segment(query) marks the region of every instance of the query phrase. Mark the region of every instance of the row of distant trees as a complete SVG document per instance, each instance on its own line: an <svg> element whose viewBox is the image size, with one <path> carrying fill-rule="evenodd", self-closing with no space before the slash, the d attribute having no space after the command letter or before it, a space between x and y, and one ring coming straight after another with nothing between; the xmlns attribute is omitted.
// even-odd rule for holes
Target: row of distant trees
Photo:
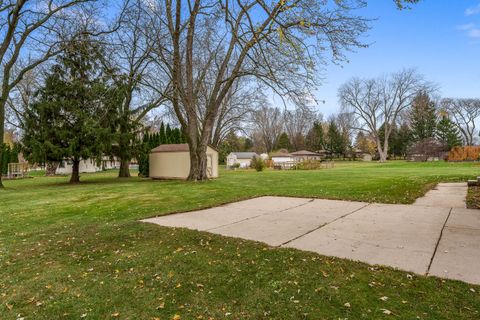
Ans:
<svg viewBox="0 0 480 320"><path fill-rule="evenodd" d="M251 124L244 134L237 135L233 130L228 134L220 145L221 158L232 151L243 151L270 152L281 149L292 151L306 149L312 151L323 151L332 156L343 157L353 154L357 151L368 153L381 159L380 150L385 150L385 157L404 158L409 154L425 154L446 152L456 146L472 144L474 140L476 118L480 115L480 100L470 99L433 99L428 87L424 86L413 92L407 101L401 102L403 106L395 117L395 121L387 125L381 113L370 115L376 118L364 116L375 124L375 130L362 123L362 119L357 118L355 112L350 112L346 109L324 121L321 115L308 108L283 111L277 108L265 107L253 111L250 120ZM468 112L462 112L462 104L466 104ZM414 76L414 72L408 69L407 74ZM470 117L471 121L458 121ZM390 86L391 90L395 90L395 86ZM377 98L380 104L380 94Z"/></svg>
<svg viewBox="0 0 480 320"><path fill-rule="evenodd" d="M437 151L446 150L458 144L472 145L477 134L476 123L480 115L480 99L432 99L436 92L436 86L428 81L413 69L407 69L379 78L353 78L341 87L338 94L342 107L342 112L352 115L351 127L361 131L374 143L380 161L385 161L394 148L402 153L409 147L413 148L410 153L421 153L433 149ZM400 131L400 138L396 139L397 131ZM390 143L397 144L393 149ZM398 141L402 141L398 147Z"/></svg>

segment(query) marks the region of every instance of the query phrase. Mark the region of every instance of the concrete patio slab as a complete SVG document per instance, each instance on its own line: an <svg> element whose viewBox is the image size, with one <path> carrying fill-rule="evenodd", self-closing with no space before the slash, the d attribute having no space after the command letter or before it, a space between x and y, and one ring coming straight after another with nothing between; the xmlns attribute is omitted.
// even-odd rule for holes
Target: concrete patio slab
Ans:
<svg viewBox="0 0 480 320"><path fill-rule="evenodd" d="M189 212L180 214L175 214L142 220L142 222L148 222L170 227L182 227L197 230L204 231L239 221L259 216L268 212L262 211L229 209L225 207L220 207L198 211Z"/></svg>
<svg viewBox="0 0 480 320"><path fill-rule="evenodd" d="M268 197L261 197L237 202L214 208L177 214L174 214L158 217L142 220L142 222L156 223L163 226L174 227L182 227L196 230L205 231L243 221L266 214L285 210L305 204L313 199Z"/></svg>
<svg viewBox="0 0 480 320"><path fill-rule="evenodd" d="M461 209L454 208L451 213L444 230L434 259L433 259L429 274L441 277L458 280L471 283L480 284L480 214L479 210Z"/></svg>
<svg viewBox="0 0 480 320"><path fill-rule="evenodd" d="M466 196L468 188L466 183L440 183L434 188L426 193L424 197L419 198L415 201L413 205L420 206L447 207L450 208L466 208Z"/></svg>
<svg viewBox="0 0 480 320"><path fill-rule="evenodd" d="M276 211L275 212L286 210L289 209L306 204L312 201L312 199L306 198L280 197L265 196L237 202L228 204L222 207L234 209L251 210Z"/></svg>
<svg viewBox="0 0 480 320"><path fill-rule="evenodd" d="M361 261L372 264L381 264L424 275L432 275L480 284L480 215L480 211L458 208L465 205L466 186L462 184L439 184L439 185L414 205L373 204L357 202L281 197L260 197L214 208L147 219L141 221L172 227L182 227L263 242L273 246L289 247L316 252L321 254Z"/></svg>
<svg viewBox="0 0 480 320"><path fill-rule="evenodd" d="M219 234L264 242L273 246L279 246L297 237L299 237L341 217L349 214L367 205L366 203L325 200L313 200L303 205L275 213L266 214L253 219L244 220L240 222L217 228L211 229L210 231Z"/></svg>
<svg viewBox="0 0 480 320"><path fill-rule="evenodd" d="M426 273L436 246L438 238L449 212L448 208L416 207L401 205L387 205L375 204L367 207L289 243L285 246L319 253L325 255L332 255L373 264L380 264L392 266L405 270L422 274Z"/></svg>

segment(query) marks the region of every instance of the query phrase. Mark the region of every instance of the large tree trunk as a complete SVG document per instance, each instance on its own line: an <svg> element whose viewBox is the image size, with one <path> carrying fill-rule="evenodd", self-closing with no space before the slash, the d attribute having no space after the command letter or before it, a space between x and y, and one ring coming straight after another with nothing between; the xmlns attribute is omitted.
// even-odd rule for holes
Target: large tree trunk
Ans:
<svg viewBox="0 0 480 320"><path fill-rule="evenodd" d="M48 176L54 176L56 174L56 170L59 164L59 162L55 161L50 161L52 162L47 162L46 165L45 175Z"/></svg>
<svg viewBox="0 0 480 320"><path fill-rule="evenodd" d="M1 169L3 165L2 161L3 157L3 153L4 135L5 115L5 111L6 99L1 98L3 99L0 99L0 189L4 188L2 181L2 174Z"/></svg>
<svg viewBox="0 0 480 320"><path fill-rule="evenodd" d="M120 162L120 168L118 177L121 178L127 178L131 177L129 169L130 159L121 159Z"/></svg>
<svg viewBox="0 0 480 320"><path fill-rule="evenodd" d="M72 174L71 175L70 183L78 183L80 182L80 178L79 171L80 160L73 160Z"/></svg>
<svg viewBox="0 0 480 320"><path fill-rule="evenodd" d="M206 144L202 146L196 144L192 144L190 147L190 172L187 180L194 181L203 181L208 179L207 168L207 153L206 155L207 148Z"/></svg>
<svg viewBox="0 0 480 320"><path fill-rule="evenodd" d="M388 147L388 142L384 143L384 145L382 146L379 138L377 136L377 150L379 154L379 162L381 162L382 163L387 161Z"/></svg>

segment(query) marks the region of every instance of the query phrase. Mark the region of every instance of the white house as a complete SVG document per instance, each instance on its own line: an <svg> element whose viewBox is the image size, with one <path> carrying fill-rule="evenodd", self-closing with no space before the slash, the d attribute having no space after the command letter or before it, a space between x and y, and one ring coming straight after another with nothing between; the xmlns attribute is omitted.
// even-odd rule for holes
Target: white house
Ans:
<svg viewBox="0 0 480 320"><path fill-rule="evenodd" d="M274 165L288 162L294 162L295 160L294 156L292 154L285 152L276 152L278 153L273 153L271 156L271 160L273 161Z"/></svg>
<svg viewBox="0 0 480 320"><path fill-rule="evenodd" d="M238 163L239 164L241 168L246 168L250 167L253 157L259 157L259 155L254 152L231 152L227 157L226 161L227 167L231 167L234 165Z"/></svg>
<svg viewBox="0 0 480 320"><path fill-rule="evenodd" d="M115 158L103 157L99 166L96 160L92 159L81 160L79 166L79 173L92 173L102 171L102 170L117 169L120 167L120 162ZM55 174L62 175L68 175L72 173L73 166L73 162L70 160L64 159L66 160L61 161L56 169Z"/></svg>
<svg viewBox="0 0 480 320"><path fill-rule="evenodd" d="M79 172L82 173L92 173L97 172L102 170L102 168L98 166L97 165L96 161L92 159L88 159L86 160L81 160L79 166ZM64 160L59 163L59 164L55 172L55 174L60 175L68 175L72 173L73 163L72 161L68 160Z"/></svg>
<svg viewBox="0 0 480 320"><path fill-rule="evenodd" d="M290 154L294 157L294 158L296 162L300 162L312 160L317 160L315 161L321 160L321 155L318 153L313 152L305 150L300 150L302 151L297 151Z"/></svg>

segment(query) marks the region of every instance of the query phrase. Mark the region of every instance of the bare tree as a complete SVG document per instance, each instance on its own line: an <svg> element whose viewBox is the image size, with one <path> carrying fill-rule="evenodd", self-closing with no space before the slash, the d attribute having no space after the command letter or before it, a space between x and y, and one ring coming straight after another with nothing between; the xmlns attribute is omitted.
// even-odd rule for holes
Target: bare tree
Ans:
<svg viewBox="0 0 480 320"><path fill-rule="evenodd" d="M19 83L11 91L6 104L6 126L22 130L24 127L24 116L25 112L32 101L36 92L38 89L42 80L38 69L32 69L25 73L25 74ZM22 69L21 62L19 69Z"/></svg>
<svg viewBox="0 0 480 320"><path fill-rule="evenodd" d="M357 39L368 29L367 20L352 14L352 10L364 5L364 1L336 1L332 3L305 0L287 1L262 1L256 0L212 1L150 0L147 13L151 20L148 30L152 40L167 35L168 42L156 41L154 60L173 82L169 97L190 147L191 170L189 180L203 180L207 178L206 163L206 148L212 137L216 119L223 103L237 80L244 77L254 79L267 85L275 92L294 102L298 101L298 97L315 86L315 68L326 56L328 47L333 61L344 61L344 51L364 45ZM203 115L199 111L200 91L203 83L210 83Z"/></svg>
<svg viewBox="0 0 480 320"><path fill-rule="evenodd" d="M63 29L73 11L83 5L93 3L97 0L51 0L42 2L31 0L9 0L0 2L0 28L2 36L0 43L0 77L1 81L0 98L0 145L2 145L5 125L5 117L6 105L12 91L21 81L27 73L57 54L60 50L57 33ZM28 51L28 61L20 67L19 62L26 62L20 58L27 55ZM0 189L3 187L0 176ZM0 162L2 157L0 147Z"/></svg>
<svg viewBox="0 0 480 320"><path fill-rule="evenodd" d="M112 52L110 59L112 67L118 69L119 76L117 80L122 92L122 99L116 111L118 117L115 122L117 142L113 152L120 160L119 177L130 177L129 165L134 153L134 140L143 127L143 121L148 113L166 101L164 93L168 88L168 81L155 74L159 71L153 65L151 60L152 46L144 32L145 22L143 13L145 2L141 0L125 0L122 13L118 18L118 23L120 27L113 32L107 40Z"/></svg>
<svg viewBox="0 0 480 320"><path fill-rule="evenodd" d="M236 81L220 105L219 111L215 120L211 144L217 148L227 135L231 132L240 132L245 133L244 127L247 120L251 113L256 107L258 104L263 102L264 98L258 87L252 85L246 81L246 77Z"/></svg>
<svg viewBox="0 0 480 320"><path fill-rule="evenodd" d="M441 104L444 110L453 118L455 123L459 129L463 137L465 145L474 145L474 138L476 134L476 122L480 115L480 99L458 99L446 98L448 99L443 99Z"/></svg>
<svg viewBox="0 0 480 320"><path fill-rule="evenodd" d="M344 138L347 144L350 145L352 144L353 137L355 133L355 128L358 128L358 123L355 114L352 112L341 112L336 115L335 120L338 126L340 131Z"/></svg>
<svg viewBox="0 0 480 320"><path fill-rule="evenodd" d="M310 129L313 127L314 122L321 121L322 115L316 112L313 107L307 106L296 107L294 110L285 110L284 115L284 120L285 128L286 132L290 138L292 146L295 150L300 150L305 148L305 137Z"/></svg>
<svg viewBox="0 0 480 320"><path fill-rule="evenodd" d="M284 125L284 118L280 109L271 107L265 103L257 110L252 113L252 117L251 121L252 125L252 131L251 135L254 141L259 140L263 146L263 150L269 152L274 150L278 142L278 140L283 131Z"/></svg>
<svg viewBox="0 0 480 320"><path fill-rule="evenodd" d="M425 81L423 76L418 74L414 69L406 69L383 78L373 79L365 79L355 78L342 85L338 94L341 104L345 112L350 112L355 115L355 118L359 125L357 129L369 132L375 140L380 158L380 162L385 162L388 154L388 143L389 137L396 124L398 119L402 112L410 107L414 98L419 91L432 92L433 86ZM381 141L380 128L384 127L384 134L383 141Z"/></svg>

